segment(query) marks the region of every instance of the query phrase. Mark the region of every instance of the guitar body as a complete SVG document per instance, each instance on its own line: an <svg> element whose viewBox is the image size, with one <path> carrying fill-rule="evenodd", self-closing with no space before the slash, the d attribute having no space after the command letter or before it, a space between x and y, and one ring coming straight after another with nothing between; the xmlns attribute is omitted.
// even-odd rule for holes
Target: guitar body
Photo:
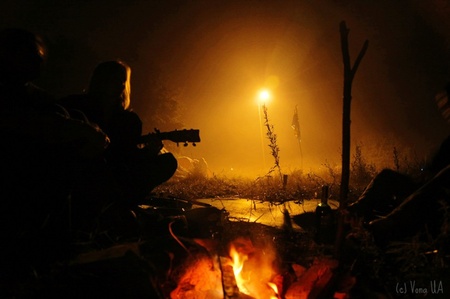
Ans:
<svg viewBox="0 0 450 299"><path fill-rule="evenodd" d="M155 187L170 179L174 174L178 166L178 162L172 153L167 153L157 154L154 150L156 144L161 143L162 140L169 140L177 143L184 143L185 147L189 143L195 144L196 142L200 142L199 130L192 130L177 130L169 132L156 132L141 136L138 142L138 148L131 157L129 156L124 169L120 170L120 176L126 179L126 183L129 202L130 205L142 204L142 200L146 198Z"/></svg>

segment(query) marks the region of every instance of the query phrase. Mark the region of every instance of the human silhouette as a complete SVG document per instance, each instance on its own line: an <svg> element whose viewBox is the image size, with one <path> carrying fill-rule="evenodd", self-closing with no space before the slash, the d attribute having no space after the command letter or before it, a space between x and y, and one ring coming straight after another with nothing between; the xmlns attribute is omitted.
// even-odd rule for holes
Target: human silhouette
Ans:
<svg viewBox="0 0 450 299"><path fill-rule="evenodd" d="M386 168L379 172L371 181L358 199L347 207L351 215L357 216L362 218L364 223L368 224L371 221L387 215L400 205L409 196L415 191L431 180L442 170L450 164L450 135L442 141L439 148L434 154L430 162L421 171L420 175L414 176Z"/></svg>
<svg viewBox="0 0 450 299"><path fill-rule="evenodd" d="M83 168L89 161L102 155L108 143L107 136L100 130L85 122L72 119L65 109L55 103L55 99L43 90L35 86L32 81L39 77L45 56L45 48L41 38L27 30L12 28L0 30L0 138L2 142L0 150L0 234L3 240L0 249L0 279L7 278L13 280L16 274L30 273L46 263L66 257L68 243L70 191L72 187L73 179L79 175Z"/></svg>
<svg viewBox="0 0 450 299"><path fill-rule="evenodd" d="M92 74L89 85L85 93L66 97L59 102L69 111L80 110L92 122L96 124L109 136L111 143L106 152L105 157L106 161L122 191L122 198L121 203L125 207L132 207L144 201L151 191L155 187L171 178L177 169L177 159L169 152L162 153L163 143L156 137L143 147L138 147L138 143L142 134L142 122L138 114L130 109L130 102L131 88L130 84L131 74L131 67L119 60L103 62L97 65Z"/></svg>
<svg viewBox="0 0 450 299"><path fill-rule="evenodd" d="M428 234L436 237L441 231L444 221L446 221L445 208L450 202L448 190L450 183L450 136L447 136L442 142L429 163L422 169L420 175L414 176L389 169L384 169L375 176L358 199L347 207L347 211L350 217L362 219L363 224L372 231L378 244L385 245L394 240L411 237L426 228Z"/></svg>

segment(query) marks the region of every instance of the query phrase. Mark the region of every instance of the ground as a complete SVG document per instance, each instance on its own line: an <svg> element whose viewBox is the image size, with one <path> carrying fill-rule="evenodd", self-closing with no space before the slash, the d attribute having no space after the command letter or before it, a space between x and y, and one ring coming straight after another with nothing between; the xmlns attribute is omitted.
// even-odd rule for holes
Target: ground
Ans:
<svg viewBox="0 0 450 299"><path fill-rule="evenodd" d="M416 278L417 271L413 269L399 274L396 267L412 266L403 248L399 248L396 254L408 263L401 264L389 257L381 255L375 248L360 240L347 244L341 270L335 268L336 261L333 256L335 231L328 226L318 226L315 210L320 200L292 201L277 204L242 198L206 198L194 200L180 200L172 198L155 198L136 212L138 233L106 246L93 248L92 244L82 244L82 250L69 261L61 261L31 274L23 280L7 286L11 295L4 298L28 298L32 297L61 298L99 298L103 297L166 298L176 289L181 278L193 261L203 258L209 260L215 256L228 256L228 245L237 239L254 253L267 251L268 245L276 251L276 274L281 278L285 299L295 298L308 291L319 299L324 294L331 296L337 292L348 295L353 294L350 298L389 297L381 294L396 294L396 281L400 278L406 281L411 277L419 285L425 286L424 281ZM447 276L443 275L440 268L431 268L424 264L415 264L423 270L432 270L437 284L447 285ZM189 280L180 291L191 294L195 289ZM329 204L334 210L339 206L336 201L330 199ZM433 253L426 256L418 255L416 261L423 262L423 257L431 257ZM326 234L318 234L319 229L327 228ZM182 298L201 298L198 293L195 297ZM412 247L407 247L412 254Z"/></svg>
<svg viewBox="0 0 450 299"><path fill-rule="evenodd" d="M198 201L209 204L219 209L225 208L229 213L230 217L241 220L251 222L255 222L274 227L282 228L285 220L283 212L285 207L291 216L299 215L305 213L314 212L320 200L316 199L307 200L300 202L290 201L283 204L282 203L274 204L268 202L239 198L215 198L211 199L199 199ZM334 209L338 209L339 203L334 200L329 200L329 205ZM302 229L295 221L292 226L296 229Z"/></svg>
<svg viewBox="0 0 450 299"><path fill-rule="evenodd" d="M144 206L136 215L139 221L139 238L131 237L99 249L91 244L77 244L78 254L69 261L60 261L25 277L22 281L16 281L10 285L0 287L8 289L5 298L28 298L34 296L74 298L85 298L111 296L118 296L140 298L165 298L177 287L177 282L193 256L228 255L227 247L231 241L237 238L248 240L255 252L267 250L267 246L273 247L276 252L277 272L284 273L293 272L293 265L306 269L311 266L319 255L326 255L326 246L316 244L312 239L314 235L314 218L310 218L309 225L305 231L296 220L299 214L307 215L313 212L318 201L313 200L302 203L290 202L278 205L240 198L196 199L191 207L185 200L180 203L173 199L157 199L153 202L155 206ZM285 207L290 214L283 213ZM331 205L337 205L332 200Z"/></svg>

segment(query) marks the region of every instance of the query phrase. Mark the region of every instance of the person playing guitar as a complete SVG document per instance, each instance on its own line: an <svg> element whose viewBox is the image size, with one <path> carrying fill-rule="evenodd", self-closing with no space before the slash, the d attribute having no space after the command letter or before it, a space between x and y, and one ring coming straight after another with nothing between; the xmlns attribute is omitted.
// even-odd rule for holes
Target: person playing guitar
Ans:
<svg viewBox="0 0 450 299"><path fill-rule="evenodd" d="M131 209L144 202L154 188L171 178L177 169L177 160L171 152L162 152L163 146L162 139L170 139L176 142L200 141L199 138L189 139L181 136L193 131L182 130L173 132L172 136L166 136L162 133L158 132L142 136L142 122L138 114L130 109L130 79L131 71L130 67L120 60L101 62L93 71L87 91L82 94L69 96L60 100L60 104L73 114L84 115L90 122L95 124L108 135L110 142L103 159L97 166L93 166L91 175L80 183L76 203L81 206L76 210L85 212L90 209L96 213L111 203L115 204L120 210ZM80 218L93 218L89 216Z"/></svg>

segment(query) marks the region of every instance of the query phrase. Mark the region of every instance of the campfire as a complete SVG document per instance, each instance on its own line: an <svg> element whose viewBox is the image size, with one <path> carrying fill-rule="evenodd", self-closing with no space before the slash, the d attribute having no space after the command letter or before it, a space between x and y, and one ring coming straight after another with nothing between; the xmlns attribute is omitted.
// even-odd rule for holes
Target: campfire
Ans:
<svg viewBox="0 0 450 299"><path fill-rule="evenodd" d="M203 298L207 299L236 298L277 299L281 298L278 293L281 288L282 276L277 273L276 258L275 250L268 245L263 248L257 247L248 237L238 237L230 242L226 248L227 256L221 254L219 248L213 248L213 250L203 254L197 254L197 256L191 256L187 262L185 270L179 280L177 288L171 292L170 299L189 298Z"/></svg>
<svg viewBox="0 0 450 299"><path fill-rule="evenodd" d="M232 220L221 210L207 207L192 209L180 216L167 211L151 210L145 212L145 218L149 218L154 212L170 214L149 223L151 228L163 231L164 227L168 228L169 235L162 234L159 238L152 237L145 241L114 246L101 251L90 251L79 256L72 267L76 277L86 277L85 290L92 286L92 278L97 277L96 284L101 292L108 291L112 294L122 291L126 294L131 291L146 293L142 298L199 299L279 299L322 298L329 293L334 269L337 265L336 261L319 254L320 250L307 234L237 219ZM127 267L136 270L137 276L130 276L131 271L122 271ZM98 268L99 274L93 275L93 270ZM116 277L123 272L123 276Z"/></svg>
<svg viewBox="0 0 450 299"><path fill-rule="evenodd" d="M305 239L296 239L297 234L290 235L288 232L275 228L245 221L231 221L227 217L223 218L218 212L217 217L212 217L214 210L209 209L199 210L189 215L188 223L195 223L189 227L204 228L201 237L190 237L186 238L173 236L186 250L187 254L185 259L173 268L170 279L175 283L168 297L172 299L230 299L234 298L249 299L278 299L315 298L323 292L332 277L332 269L336 267L336 262L332 260L312 258L301 266L298 262L303 250L310 253L313 248L302 248L313 244ZM203 219L202 225L193 220ZM204 237L211 233L214 237ZM191 244L190 248L181 244Z"/></svg>

